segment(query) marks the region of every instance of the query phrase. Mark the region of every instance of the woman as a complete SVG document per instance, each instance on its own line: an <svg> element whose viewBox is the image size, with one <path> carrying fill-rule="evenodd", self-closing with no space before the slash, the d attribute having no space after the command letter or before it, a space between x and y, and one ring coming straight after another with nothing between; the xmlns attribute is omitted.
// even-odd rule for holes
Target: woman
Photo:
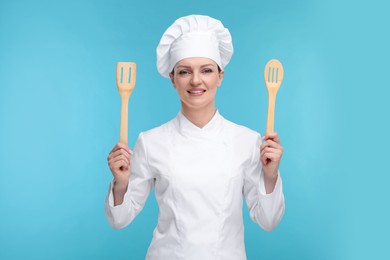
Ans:
<svg viewBox="0 0 390 260"><path fill-rule="evenodd" d="M206 16L193 15L179 18L166 30L157 48L157 68L164 77L169 77L181 100L181 110L174 119L161 126L139 134L133 153L127 146L117 143L108 156L108 162L114 178L110 185L105 206L106 215L113 228L119 229L128 225L142 209L151 189L155 187L155 193L159 208L158 224L154 231L153 238L146 259L246 259L244 240L244 230L242 212L242 196L244 195L252 220L269 232L279 223L284 212L284 199L281 180L278 169L283 150L278 135L274 133L270 133L261 138L259 134L245 127L237 125L223 118L215 107L215 94L223 79L224 69L231 57L233 50L230 32L217 20Z"/></svg>

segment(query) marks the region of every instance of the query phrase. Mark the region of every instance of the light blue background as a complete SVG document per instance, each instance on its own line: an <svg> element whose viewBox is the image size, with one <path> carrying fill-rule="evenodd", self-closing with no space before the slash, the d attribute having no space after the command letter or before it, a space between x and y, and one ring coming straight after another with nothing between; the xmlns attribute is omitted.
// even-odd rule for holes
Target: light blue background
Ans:
<svg viewBox="0 0 390 260"><path fill-rule="evenodd" d="M274 233L266 233L251 221L244 205L246 247L248 259L389 259L389 171L387 165L389 153L389 46L390 6L383 1L183 1L75 1L22 1L0 0L0 259L144 259L157 220L158 208L152 192L144 209L131 225L120 231L112 230L104 216L103 205L111 175L106 160L108 153L119 137L120 98L115 83L116 61L136 61L138 66L137 83L129 105L129 143L134 144L139 132L159 125L174 117L179 110L178 98L169 81L157 73L155 63L155 48L164 30L178 17L194 13L210 15L221 20L230 30L234 40L235 53L225 73L225 78L217 97L218 108L225 118L264 133L267 105L267 94L262 77L263 66L271 57L283 61L285 77L277 98L275 127L281 138L285 151L281 165L286 201L286 214Z"/></svg>

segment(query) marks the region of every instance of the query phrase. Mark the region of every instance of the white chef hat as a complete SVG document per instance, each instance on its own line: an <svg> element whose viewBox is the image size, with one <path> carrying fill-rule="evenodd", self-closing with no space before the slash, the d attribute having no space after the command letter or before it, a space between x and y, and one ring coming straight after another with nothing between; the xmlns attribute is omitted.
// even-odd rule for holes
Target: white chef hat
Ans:
<svg viewBox="0 0 390 260"><path fill-rule="evenodd" d="M198 15L189 15L178 19L165 31L157 47L157 69L162 76L169 78L169 74L173 69L176 63L184 58L195 57L205 57L214 60L222 70L228 64L233 53L232 39L229 31L220 21L208 16Z"/></svg>

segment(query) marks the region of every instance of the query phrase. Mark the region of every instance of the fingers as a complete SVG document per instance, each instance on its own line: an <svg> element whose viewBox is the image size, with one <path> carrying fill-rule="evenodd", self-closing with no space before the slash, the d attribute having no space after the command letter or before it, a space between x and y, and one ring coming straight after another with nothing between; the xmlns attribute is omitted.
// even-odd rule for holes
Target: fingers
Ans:
<svg viewBox="0 0 390 260"><path fill-rule="evenodd" d="M108 163L111 164L119 161L123 161L128 165L130 165L130 157L127 155L125 155L121 153L116 156L111 157L111 159L109 156Z"/></svg>
<svg viewBox="0 0 390 260"><path fill-rule="evenodd" d="M280 139L277 133L273 132L265 134L261 139L265 140L260 146L260 158L261 162L265 165L266 164L270 161L279 162L283 154L284 149L280 143Z"/></svg>
<svg viewBox="0 0 390 260"><path fill-rule="evenodd" d="M273 162L279 163L281 158L281 155L279 155L275 153L264 153L260 158L261 161L263 165L267 165L270 161Z"/></svg>
<svg viewBox="0 0 390 260"><path fill-rule="evenodd" d="M110 152L110 154L118 150L123 149L129 153L129 154L133 154L132 150L126 145L122 143L118 142L113 148Z"/></svg>
<svg viewBox="0 0 390 260"><path fill-rule="evenodd" d="M262 140L268 140L270 139L276 142L276 143L280 143L280 139L277 133L275 132L269 132L271 133L266 133L262 138Z"/></svg>
<svg viewBox="0 0 390 260"><path fill-rule="evenodd" d="M118 178L120 175L125 173L129 174L131 165L130 160L125 157L126 156L120 155L109 160L108 163L111 171L114 177L114 178Z"/></svg>
<svg viewBox="0 0 390 260"><path fill-rule="evenodd" d="M120 155L123 155L127 157L125 158L130 158L130 154L133 154L132 150L126 145L121 143L117 143L110 152L108 157L107 158L108 162L111 159Z"/></svg>
<svg viewBox="0 0 390 260"><path fill-rule="evenodd" d="M129 169L131 163L130 156L133 153L130 148L126 145L121 143L117 143L113 148L110 153L107 159L109 166L112 171L116 172L120 170L125 170L125 171Z"/></svg>
<svg viewBox="0 0 390 260"><path fill-rule="evenodd" d="M115 171L115 172L120 170L124 170L127 171L129 169L130 165L131 164L129 164L123 160L117 160L119 161L112 162L110 165L111 170Z"/></svg>
<svg viewBox="0 0 390 260"><path fill-rule="evenodd" d="M269 147L278 148L283 150L283 149L280 143L280 139L277 133L275 132L269 132L271 133L267 133L260 139L264 140L260 147L262 149L265 147Z"/></svg>
<svg viewBox="0 0 390 260"><path fill-rule="evenodd" d="M279 164L281 159L281 156L283 155L273 152L264 152L260 157L260 159L263 165L267 165L269 162L273 162Z"/></svg>
<svg viewBox="0 0 390 260"><path fill-rule="evenodd" d="M107 159L108 159L108 161L119 156L122 156L128 159L129 161L130 159L130 155L127 151L123 149L119 149L112 153L110 153Z"/></svg>
<svg viewBox="0 0 390 260"><path fill-rule="evenodd" d="M261 151L260 155L261 159L263 157L267 159L271 159L273 161L281 160L280 159L283 153L283 151L279 149L276 149L271 147L267 147L262 150Z"/></svg>
<svg viewBox="0 0 390 260"><path fill-rule="evenodd" d="M283 148L281 144L269 139L269 140L266 141L261 144L260 147L261 150L267 147L269 147L277 149L281 149L283 152Z"/></svg>

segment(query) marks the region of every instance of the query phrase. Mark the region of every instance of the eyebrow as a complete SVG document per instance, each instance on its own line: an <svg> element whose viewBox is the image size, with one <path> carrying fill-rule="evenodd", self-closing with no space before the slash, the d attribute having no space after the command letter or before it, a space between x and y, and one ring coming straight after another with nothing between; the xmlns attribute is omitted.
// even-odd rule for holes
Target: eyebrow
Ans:
<svg viewBox="0 0 390 260"><path fill-rule="evenodd" d="M206 64L201 66L200 68L207 67L207 66L211 66L215 67L215 65L210 63L211 64ZM191 68L191 66L180 65L176 67L178 68L182 67L185 68Z"/></svg>

